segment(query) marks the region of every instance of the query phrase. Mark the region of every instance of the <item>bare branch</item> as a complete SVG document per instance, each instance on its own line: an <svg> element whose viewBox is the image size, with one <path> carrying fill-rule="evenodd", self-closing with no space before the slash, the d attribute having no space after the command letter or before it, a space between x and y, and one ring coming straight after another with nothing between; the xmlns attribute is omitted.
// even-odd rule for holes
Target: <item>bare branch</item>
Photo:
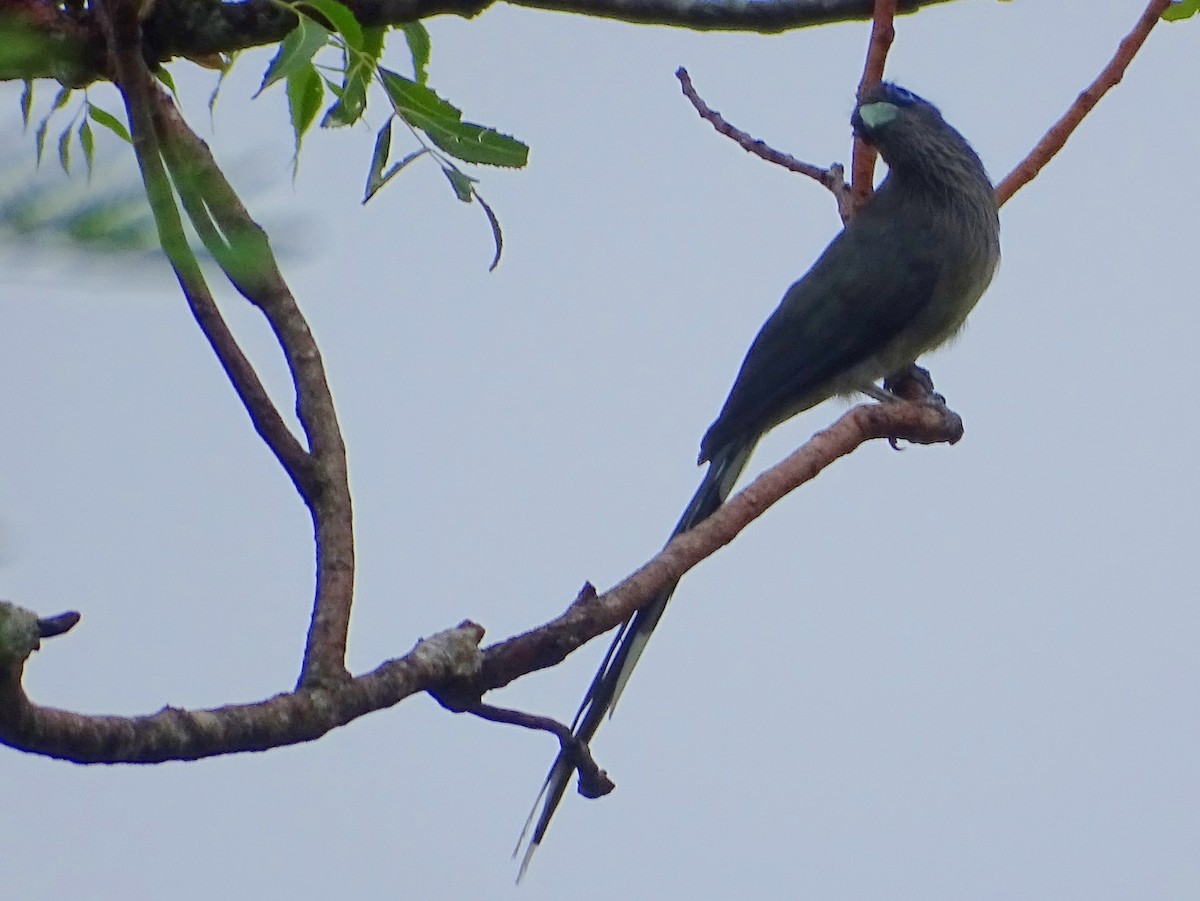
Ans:
<svg viewBox="0 0 1200 901"><path fill-rule="evenodd" d="M702 118L709 122L716 131L732 139L745 150L769 162L816 180L834 194L844 221L846 217L843 211L849 201L849 189L844 180L844 171L841 165L835 163L826 169L800 160L786 153L777 150L732 125L718 112L710 108L697 93L686 69L681 66L675 73L681 84L682 90Z"/></svg>
<svg viewBox="0 0 1200 901"><path fill-rule="evenodd" d="M699 98L685 69L679 68L676 73L685 94L703 118L710 122L717 131L733 139L746 150L776 164L817 180L834 194L843 223L848 222L873 192L873 177L877 153L857 136L853 139L851 184L846 186L842 167L836 164L826 169L802 161L772 148L731 125L718 113L710 108ZM897 12L897 0L874 0L872 30L862 76L858 87L857 96L861 96L864 89L882 80L888 52L894 38L894 18Z"/></svg>
<svg viewBox="0 0 1200 901"><path fill-rule="evenodd" d="M698 30L746 31L772 33L836 22L869 19L873 12L873 0L770 0L754 2L709 2L705 0L510 0L514 5L554 10L645 24L673 25ZM947 0L900 0L900 12L911 13L922 7Z"/></svg>
<svg viewBox="0 0 1200 901"><path fill-rule="evenodd" d="M560 746L567 754L579 774L578 787L579 793L592 800L608 794L617 787L607 773L597 765L587 744L576 736L568 726L550 718L486 704L480 703L457 712L467 712L492 722L514 725L529 729L549 732L559 738Z"/></svg>
<svg viewBox="0 0 1200 901"><path fill-rule="evenodd" d="M732 539L779 499L864 443L874 438L895 438L917 443L956 442L962 434L961 420L943 406L930 403L889 403L856 406L778 465L768 470L694 529L672 540L662 552L611 590L599 596L587 585L563 615L533 630L479 651L484 629L468 621L419 643L408 656L386 662L371 673L279 695L262 702L193 712L169 708L147 717L88 716L31 704L20 685L25 660L38 647L39 619L35 614L0 603L0 742L18 749L81 762L147 763L266 749L311 740L366 713L388 707L419 691L432 691L455 709L474 710L481 695L534 671L553 666L581 645L616 626L660 591Z"/></svg>
<svg viewBox="0 0 1200 901"><path fill-rule="evenodd" d="M620 624L663 588L679 580L687 571L735 538L748 524L788 493L813 478L827 466L873 438L893 438L918 443L955 443L962 435L962 424L956 415L941 407L927 403L890 403L855 406L829 428L817 434L783 462L765 472L695 528L672 539L661 553L609 591L598 595L587 587L563 615L522 635L484 649L479 684L486 690L500 687L529 672L555 666L580 645Z"/></svg>
<svg viewBox="0 0 1200 901"><path fill-rule="evenodd" d="M1022 187L1034 179L1045 165L1061 150L1070 136L1105 94L1122 80L1124 73L1169 5L1171 0L1150 0L1133 29L1120 43L1114 55L1089 86L1082 91L1068 110L1051 128L1030 152L996 187L997 199L1001 206Z"/></svg>
<svg viewBox="0 0 1200 901"><path fill-rule="evenodd" d="M865 88L881 82L885 68L887 55L894 38L894 19L897 9L896 0L875 0L871 33L864 68L856 96L861 97ZM873 179L877 155L876 151L855 135L853 142L851 173L851 204L848 213L843 213L843 221L847 221L863 205L873 192Z"/></svg>
<svg viewBox="0 0 1200 901"><path fill-rule="evenodd" d="M472 680L477 670L482 629L473 623L465 623L420 642L409 654L355 679L279 695L261 702L195 711L166 707L153 715L136 717L89 716L31 704L20 685L20 667L0 667L0 740L13 748L82 763L155 763L170 760L191 760L232 753L258 751L314 740L362 715L391 706L416 693L456 680ZM22 614L36 622L37 615L0 603L0 621L18 619ZM0 661L8 649L0 643ZM37 647L26 647L26 656Z"/></svg>

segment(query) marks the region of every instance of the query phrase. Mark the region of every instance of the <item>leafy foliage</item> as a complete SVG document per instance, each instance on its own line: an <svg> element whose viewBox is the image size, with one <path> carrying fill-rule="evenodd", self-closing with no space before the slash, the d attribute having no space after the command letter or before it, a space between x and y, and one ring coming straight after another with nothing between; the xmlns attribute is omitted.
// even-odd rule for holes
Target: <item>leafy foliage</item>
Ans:
<svg viewBox="0 0 1200 901"><path fill-rule="evenodd" d="M91 102L85 91L83 101L59 134L56 142L58 159L63 170L69 174L72 161L72 139L77 142L89 175L93 172L95 160L95 138L91 123L96 123L128 143L132 141L128 130L115 116ZM36 158L39 165L43 157L51 119L60 111L67 107L74 92L69 88L63 87L58 92L49 111L40 121L35 131ZM26 82L20 101L23 123L27 129L30 123L34 96L33 82Z"/></svg>
<svg viewBox="0 0 1200 901"><path fill-rule="evenodd" d="M1163 19L1169 21L1176 21L1185 19L1193 16L1200 12L1200 0L1172 0L1171 4L1162 14Z"/></svg>
<svg viewBox="0 0 1200 901"><path fill-rule="evenodd" d="M528 149L524 144L492 129L472 123L461 121L461 111L444 100L425 85L407 79L392 71L380 68L380 75L396 115L412 126L424 132L434 144L450 155L467 162L507 167L522 167L527 163Z"/></svg>
<svg viewBox="0 0 1200 901"><path fill-rule="evenodd" d="M389 27L363 28L347 7L336 0L296 0L291 7L297 14L297 26L286 36L268 65L256 96L280 81L286 82L295 153L292 167L297 167L302 142L327 98L326 91L334 97L321 119L322 128L346 127L358 123L366 111L371 84L380 84L392 108L388 119L378 131L368 173L363 203L371 199L381 188L414 161L427 156L437 161L459 200L468 203L478 201L492 229L496 248L492 269L497 264L503 242L498 219L475 188L478 180L462 172L454 161L513 168L526 166L529 148L521 142L490 127L463 120L461 111L440 96L427 84L431 45L427 29L418 21L394 28L403 32L412 61L413 79L379 65ZM394 121L404 123L420 145L390 165ZM336 66L318 64L316 55L327 48L338 51L341 59Z"/></svg>
<svg viewBox="0 0 1200 901"><path fill-rule="evenodd" d="M328 129L355 125L363 119L374 86L390 106L385 123L379 128L368 170L364 204L410 164L425 157L436 161L458 200L467 203L478 202L492 229L496 251L490 267L497 265L503 241L498 218L478 192L478 179L461 170L460 163L516 168L526 166L529 152L526 144L491 127L464 120L461 110L440 96L428 83L431 43L427 29L418 21L396 26L364 27L340 0L292 0L288 5L296 14L297 24L284 38L265 69L255 97L279 83L284 83L294 141L293 173L297 167L303 141L315 122ZM95 125L130 143L130 132L118 117L92 103L84 90L83 99L57 134L55 145L59 163L66 173L81 157L90 176L96 152ZM53 121L60 121L76 92L63 86L34 130L37 163L41 163ZM381 65L387 34L394 31L402 32L412 64L412 78ZM393 131L399 121L416 143L393 162ZM28 81L19 101L24 124L29 128L34 102L34 85ZM220 57L212 65L221 71L208 104L211 112L233 59ZM155 76L174 94L174 84L167 69L160 67Z"/></svg>

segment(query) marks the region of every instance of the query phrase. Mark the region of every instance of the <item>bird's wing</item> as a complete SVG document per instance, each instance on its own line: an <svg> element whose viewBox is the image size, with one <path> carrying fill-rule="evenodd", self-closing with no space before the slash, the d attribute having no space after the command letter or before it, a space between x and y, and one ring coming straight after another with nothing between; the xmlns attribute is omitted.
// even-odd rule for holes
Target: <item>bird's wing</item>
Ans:
<svg viewBox="0 0 1200 901"><path fill-rule="evenodd" d="M896 216L868 208L837 236L805 276L792 285L753 342L724 407L702 442L701 460L709 459L726 444L745 435L758 435L787 418L837 392L854 388L837 380L888 347L929 301L940 277L939 248L929 228L919 221L898 228Z"/></svg>

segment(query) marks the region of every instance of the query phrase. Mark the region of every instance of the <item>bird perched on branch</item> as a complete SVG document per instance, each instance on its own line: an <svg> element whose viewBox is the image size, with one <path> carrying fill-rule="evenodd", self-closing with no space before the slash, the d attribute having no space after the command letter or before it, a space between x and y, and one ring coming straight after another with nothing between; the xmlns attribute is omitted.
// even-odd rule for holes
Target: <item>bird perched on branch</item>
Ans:
<svg viewBox="0 0 1200 901"><path fill-rule="evenodd" d="M861 392L881 400L896 400L874 383L908 368L919 356L953 338L989 284L1000 259L998 210L993 188L979 156L933 105L898 85L883 83L864 89L850 121L855 135L876 148L890 170L884 182L799 281L792 285L753 341L722 410L701 441L699 461L709 463L704 479L671 536L675 537L705 519L726 500L759 439L774 426L830 397ZM622 624L576 716L572 731L582 742L590 742L605 714L613 708L675 588L672 584ZM538 816L521 868L522 874L543 836L574 770L573 758L564 751L555 760L521 838Z"/></svg>

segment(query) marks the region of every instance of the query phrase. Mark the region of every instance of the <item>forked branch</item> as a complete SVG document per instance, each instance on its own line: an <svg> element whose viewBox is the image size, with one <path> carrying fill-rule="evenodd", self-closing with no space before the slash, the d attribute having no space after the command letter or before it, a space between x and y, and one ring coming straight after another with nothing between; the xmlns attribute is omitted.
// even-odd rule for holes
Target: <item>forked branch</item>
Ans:
<svg viewBox="0 0 1200 901"><path fill-rule="evenodd" d="M613 628L669 584L728 542L788 492L819 474L827 466L871 439L892 438L921 443L956 442L961 434L961 421L943 407L925 403L890 403L854 407L777 466L764 473L694 530L676 538L635 573L607 592L584 591L561 616L530 631L480 650L483 629L469 621L421 642L408 655L386 662L368 674L306 687L259 702L198 711L169 708L145 717L89 716L35 705L26 697L20 680L26 660L37 646L38 618L35 613L0 603L0 664L0 712L0 741L14 748L79 762L146 763L261 750L311 740L366 713L392 706L412 694L427 691L456 699L455 709L472 710L483 694L531 672L554 666L583 644ZM29 628L4 629L5 617Z"/></svg>
<svg viewBox="0 0 1200 901"><path fill-rule="evenodd" d="M1107 92L1120 83L1127 69L1172 0L1150 0L1133 29L1119 44L1113 56L1093 81L1078 96L1073 104L1021 161L996 187L997 201L1002 205L1033 179L1063 147L1071 135ZM817 180L834 194L842 221L848 221L870 192L876 154L855 137L852 154L852 181L848 187L843 180L843 168L836 163L824 168L805 162L772 147L734 126L709 107L696 91L686 70L680 67L676 72L686 96L703 118L711 123L717 131L732 139L746 150L767 161ZM877 0L866 60L858 91L881 80L887 53L894 36L894 16L897 11L896 0Z"/></svg>
<svg viewBox="0 0 1200 901"><path fill-rule="evenodd" d="M962 430L958 417L931 403L889 403L856 407L731 499L701 524L676 538L641 568L605 594L585 589L561 616L533 630L480 650L484 629L468 621L419 643L412 652L355 678L345 673L344 654L353 588L354 551L344 445L317 345L274 260L267 241L223 177L208 150L153 81L147 69L134 0L95 0L93 8L128 112L134 145L163 245L194 315L257 429L297 487L313 516L317 553L316 597L299 687L261 702L193 712L168 708L146 717L87 716L34 705L20 684L26 660L44 638L63 633L78 620L76 613L47 618L0 601L0 740L11 747L82 762L155 762L265 749L314 739L331 729L424 690L455 700L452 708L553 732L562 740L562 730L544 720L482 704L482 695L530 672L554 666L581 645L614 627L741 531L779 499L867 441L877 438L925 443L958 441ZM268 318L292 373L304 444L291 432L226 325L185 238L173 192L177 192L199 234L234 286ZM1099 77L997 191L1002 201L1035 176L1104 93L1116 84L1170 0L1153 0ZM728 124L698 98L685 72L678 73L686 93L706 120L750 151L823 181L844 202L846 191L840 168L818 169L773 151ZM881 71L896 3L879 0L865 80Z"/></svg>
<svg viewBox="0 0 1200 901"><path fill-rule="evenodd" d="M257 430L291 478L312 514L316 551L316 583L314 604L299 683L308 686L347 678L344 662L354 583L352 512L344 443L318 347L277 266L264 233L246 212L205 146L178 115L171 100L155 84L145 64L135 4L126 0L98 0L96 7L116 69L116 83L124 98L135 150L162 243L194 315L230 379ZM198 233L233 285L267 317L289 367L296 393L297 414L307 440L307 448L296 440L224 321L184 233L172 191L173 183Z"/></svg>

